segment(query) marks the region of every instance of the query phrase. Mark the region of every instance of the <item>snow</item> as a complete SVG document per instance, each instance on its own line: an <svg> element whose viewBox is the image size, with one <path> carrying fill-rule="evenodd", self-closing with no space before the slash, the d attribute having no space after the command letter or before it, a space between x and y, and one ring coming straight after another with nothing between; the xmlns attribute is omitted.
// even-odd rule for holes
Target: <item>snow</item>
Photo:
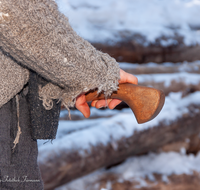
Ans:
<svg viewBox="0 0 200 190"><path fill-rule="evenodd" d="M108 109L102 110L103 109L98 109L91 107L91 112L90 116L92 117L99 116L103 117L102 116L106 117L114 115L117 113L119 113L119 111L117 110L112 110ZM76 110L73 110L69 112L73 115L77 115L81 117L82 116L83 118L83 116L80 111ZM68 112L69 111L65 110L61 112L60 115L61 119L63 117L67 117L65 116L68 115ZM123 113L125 111L126 113L126 109L122 110Z"/></svg>
<svg viewBox="0 0 200 190"><path fill-rule="evenodd" d="M195 157L193 154L187 155L182 153L172 152L165 153L164 151L160 153L150 153L147 155L142 156L132 157L128 159L123 163L108 170L102 169L92 173L79 179L75 180L68 184L55 190L66 190L71 189L76 190L85 189L84 185L89 184L96 182L97 184L97 180L101 178L101 176L105 176L108 174L113 174L118 176L118 182L129 181L138 181L140 184L136 188L146 187L147 185L143 179L146 177L150 180L156 183L155 178L153 174L161 174L163 182L170 183L168 176L174 174L178 175L185 174L191 175L194 171L200 172L200 151ZM79 184L82 184L81 188L80 188Z"/></svg>
<svg viewBox="0 0 200 190"><path fill-rule="evenodd" d="M130 69L139 67L143 66L141 67L146 67L149 68L149 67L153 68L166 66L164 67L174 67L179 66L180 68L179 72L189 72L190 67L191 67L195 70L194 68L196 68L197 71L198 69L197 65L198 66L200 65L200 61L198 59L197 61L191 62L184 61L184 62L175 63L169 62L165 62L161 64L156 63L152 62L147 63L143 64L130 63L124 62L120 62L119 65L121 69Z"/></svg>
<svg viewBox="0 0 200 190"><path fill-rule="evenodd" d="M88 0L56 0L60 11L69 17L69 21L76 32L82 37L92 42L108 42L112 43L122 39L120 33L125 33L128 38L135 34L140 34L146 38L146 45L152 42L155 43L156 38L164 36L171 37L167 40L162 39L161 44L165 46L179 43L174 38L177 34L184 37L184 41L186 45L192 45L200 42L200 1L198 0L150 0L104 0L100 1ZM143 43L138 39L138 43Z"/></svg>
<svg viewBox="0 0 200 190"><path fill-rule="evenodd" d="M134 63L120 62L119 65L121 69L130 69L139 67L144 65L146 67L159 67L160 65L160 64L152 62L147 63L143 64L135 64L137 63L132 64ZM166 63L161 64L164 65L170 66L174 65L172 66L178 65L178 63L168 63L170 64Z"/></svg>
<svg viewBox="0 0 200 190"><path fill-rule="evenodd" d="M174 93L170 93L166 100L165 104L159 115L154 119L146 123L142 124L137 124L136 120L133 114L129 108L119 112L114 115L107 118L101 118L88 120L70 121L61 121L58 128L57 137L52 143L50 142L43 144L45 141L38 141L39 151L39 158L38 158L40 162L45 162L45 159L53 152L57 154L63 151L67 152L70 151L78 151L80 155L85 156L86 152L90 152L91 146L95 146L99 144L106 146L109 142L113 147L115 149L117 149L117 141L124 137L128 138L133 135L135 131L141 131L157 126L162 122L168 125L179 118L184 114L190 114L189 109L186 107L192 104L200 104L200 93L198 91L182 98L182 92ZM70 134L66 135L72 128L76 129L75 133L71 132ZM200 110L196 110L197 114Z"/></svg>
<svg viewBox="0 0 200 190"><path fill-rule="evenodd" d="M135 75L138 79L139 83L143 83L148 82L153 83L164 83L165 87L169 87L173 81L176 81L178 83L184 83L187 85L196 85L200 84L200 75L197 73L187 73L191 71L198 71L199 69L200 61L197 61L189 63L185 61L184 63L175 63L177 64L171 63L163 63L162 65L154 63L149 63L141 65L142 64L123 63L121 63L119 64L121 69L128 69L144 67L148 67L155 68L160 66L171 67L179 66L179 70L178 68L179 73L169 73L149 74L143 74Z"/></svg>
<svg viewBox="0 0 200 190"><path fill-rule="evenodd" d="M160 174L165 176L169 176L173 174L179 175L184 174L192 174L193 171L197 171L200 172L200 152L196 157L192 154L188 155L180 153L174 152L169 152L167 153L163 152L159 154L151 153L147 156L135 157L133 157L129 159L123 164L110 170L110 172L111 172L122 175L123 180L129 180L134 177L149 177L150 180L154 181L153 177L151 175L155 173Z"/></svg>
<svg viewBox="0 0 200 190"><path fill-rule="evenodd" d="M172 81L181 82L185 83L186 85L193 84L191 85L196 85L200 83L200 76L199 74L191 73L182 72L180 73L171 73L153 74L149 74L135 75L140 83L147 82L151 82L162 83L162 81L165 85L165 87L169 87Z"/></svg>

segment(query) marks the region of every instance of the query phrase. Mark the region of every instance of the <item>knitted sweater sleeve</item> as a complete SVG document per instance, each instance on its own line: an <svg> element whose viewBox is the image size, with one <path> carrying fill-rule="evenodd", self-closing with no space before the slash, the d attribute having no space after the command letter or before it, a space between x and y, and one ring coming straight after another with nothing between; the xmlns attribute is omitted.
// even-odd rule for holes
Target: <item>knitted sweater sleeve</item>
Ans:
<svg viewBox="0 0 200 190"><path fill-rule="evenodd" d="M35 71L42 76L62 88L70 95L72 99L82 92L97 88L99 92L103 91L107 95L108 95L117 90L119 77L119 67L115 60L109 56L109 55L96 50L90 43L84 40L75 33L69 24L68 19L62 14L58 10L56 3L52 0L0 0L0 49L5 52L15 59L19 63L24 66Z"/></svg>

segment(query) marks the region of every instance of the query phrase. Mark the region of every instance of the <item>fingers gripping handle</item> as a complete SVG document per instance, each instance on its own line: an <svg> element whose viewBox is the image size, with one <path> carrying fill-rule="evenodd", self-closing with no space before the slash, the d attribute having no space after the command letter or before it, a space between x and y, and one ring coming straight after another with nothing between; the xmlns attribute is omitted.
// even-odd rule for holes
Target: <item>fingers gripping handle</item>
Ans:
<svg viewBox="0 0 200 190"><path fill-rule="evenodd" d="M157 116L161 110L164 104L165 100L165 96L163 92L154 88L147 87L131 84L119 84L119 88L118 91L114 92L109 98L113 98L122 100L123 101L131 108L136 118L136 119L139 124L144 123L151 120ZM95 100L105 99L105 95L101 93L98 96L97 91L93 91L86 94L86 100L87 102Z"/></svg>

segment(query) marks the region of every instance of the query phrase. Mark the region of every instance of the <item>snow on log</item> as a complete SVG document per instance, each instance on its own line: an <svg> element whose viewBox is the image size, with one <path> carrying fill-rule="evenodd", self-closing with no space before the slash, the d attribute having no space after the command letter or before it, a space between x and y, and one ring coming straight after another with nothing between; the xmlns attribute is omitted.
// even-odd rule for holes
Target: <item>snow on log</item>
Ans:
<svg viewBox="0 0 200 190"><path fill-rule="evenodd" d="M167 144L184 140L192 135L200 133L200 129L199 125L200 121L200 114L199 110L200 106L200 92L195 92L183 98L181 93L170 93L166 100L164 107L160 114L153 120L142 125L137 124L134 116L128 108L127 111L120 112L108 118L103 118L92 120L70 121L66 121L65 130L63 126L59 126L58 137L53 143L48 143L39 146L39 154L38 161L44 183L45 189L50 190L55 188L72 180L85 175L97 169L116 164L124 160L128 157L134 155L138 155L157 150ZM79 126L80 129L67 135L64 135L67 130L68 125L75 126L75 127ZM88 128L86 127L88 122ZM82 124L85 127L81 127Z"/></svg>
<svg viewBox="0 0 200 190"><path fill-rule="evenodd" d="M141 64L125 63L126 62L119 63L120 67L121 68L127 72L135 75L138 74L147 74L166 73L177 73L181 72L196 73L200 73L200 61L195 61L193 62L174 63L168 63L158 64L150 62L150 63L145 64Z"/></svg>
<svg viewBox="0 0 200 190"><path fill-rule="evenodd" d="M133 156L128 159L124 162L120 164L109 169L101 169L91 173L87 175L77 179L60 187L56 188L56 190L81 190L85 189L90 190L99 190L102 188L106 188L109 190L164 190L200 190L200 152L195 156L191 154L187 155L182 148L182 151L176 152L172 152L150 153L146 155L137 156Z"/></svg>
<svg viewBox="0 0 200 190"><path fill-rule="evenodd" d="M184 49L184 44L188 46L195 46L196 44L200 44L199 23L200 11L199 13L200 5L197 1L193 0L188 1L184 0L174 1L165 0L159 1L140 0L134 1L128 1L120 0L116 1L110 0L102 1L86 0L88 1L78 0L70 0L66 1L60 0L56 0L60 11L66 16L69 17L69 21L72 27L81 37L93 43L100 44L107 44L111 46L119 42L117 45L124 44L123 48L132 48L133 51L137 51L140 47L139 44L147 47L154 44L154 48L150 47L151 54L156 53L160 46L163 48L160 52L165 55L165 51L164 47L168 47L167 52L171 52L177 47ZM178 52L174 52L173 56L177 59L180 59ZM183 55L186 53L180 50L179 50ZM133 52L129 54L133 58ZM144 59L141 55L142 60Z"/></svg>
<svg viewBox="0 0 200 190"><path fill-rule="evenodd" d="M182 72L178 73L165 73L149 74L145 74L135 75L138 79L138 84L143 86L147 86L159 89L161 90L167 95L171 92L182 92L182 96L185 96L191 93L196 91L200 91L200 75L196 73L193 73ZM117 109L121 109L128 106L123 102L121 104L117 106Z"/></svg>
<svg viewBox="0 0 200 190"><path fill-rule="evenodd" d="M200 75L195 73L190 73L183 72L179 73L170 73L152 74L136 75L138 79L138 83L141 85L145 86L149 86L163 90L166 95L167 95L171 92L177 92L181 91L187 94L189 92L199 91L200 89Z"/></svg>
<svg viewBox="0 0 200 190"><path fill-rule="evenodd" d="M160 1L151 1L147 0L139 1L127 1L121 0L115 1L111 0L101 1L97 1L89 0L85 1L81 0L70 0L66 1L60 0L56 0L60 11L67 16L72 27L79 35L93 44L97 49L108 53L118 61L122 61L142 63L152 61L161 63L169 61L173 62L199 60L200 58L200 40L199 27L200 5L197 0L193 0L187 1L183 0L175 1L164 0Z"/></svg>
<svg viewBox="0 0 200 190"><path fill-rule="evenodd" d="M188 92L192 92L200 90L200 61L196 61L189 63L187 62L175 64L170 63L166 63L162 65L161 65L154 63L142 64L144 65L125 63L120 63L120 67L127 72L133 74L138 78L138 82L140 85L149 86L163 90L167 96L170 92L177 92L181 91L187 94Z"/></svg>

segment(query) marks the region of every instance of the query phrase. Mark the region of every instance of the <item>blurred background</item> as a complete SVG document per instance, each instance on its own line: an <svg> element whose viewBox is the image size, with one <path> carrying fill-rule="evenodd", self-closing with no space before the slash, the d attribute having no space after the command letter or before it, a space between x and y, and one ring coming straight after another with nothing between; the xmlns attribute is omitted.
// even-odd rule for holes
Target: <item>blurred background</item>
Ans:
<svg viewBox="0 0 200 190"><path fill-rule="evenodd" d="M91 117L87 120L75 109L71 111L72 120L69 120L68 111L63 109L61 113L57 137L54 141L38 141L39 153L38 161L45 186L45 190L99 190L103 189L112 190L200 190L200 83L200 0L69 0L56 0L60 11L67 16L72 27L79 35L90 42L99 50L107 53L116 59L124 70L138 77L139 84L157 88L163 90L166 96L166 102L160 114L152 121L138 125L132 112L124 102L112 110L104 108L99 110L91 108Z"/></svg>

